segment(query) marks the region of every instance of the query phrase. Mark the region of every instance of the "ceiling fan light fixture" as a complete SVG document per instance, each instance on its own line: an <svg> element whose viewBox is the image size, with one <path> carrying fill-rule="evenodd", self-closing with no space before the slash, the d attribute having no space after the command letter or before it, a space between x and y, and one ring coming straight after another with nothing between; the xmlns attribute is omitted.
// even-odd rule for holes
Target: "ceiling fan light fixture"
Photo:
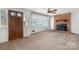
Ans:
<svg viewBox="0 0 79 59"><path fill-rule="evenodd" d="M48 13L54 13L55 14L57 10L58 9L48 8Z"/></svg>
<svg viewBox="0 0 79 59"><path fill-rule="evenodd" d="M48 11L53 11L53 8L48 8Z"/></svg>

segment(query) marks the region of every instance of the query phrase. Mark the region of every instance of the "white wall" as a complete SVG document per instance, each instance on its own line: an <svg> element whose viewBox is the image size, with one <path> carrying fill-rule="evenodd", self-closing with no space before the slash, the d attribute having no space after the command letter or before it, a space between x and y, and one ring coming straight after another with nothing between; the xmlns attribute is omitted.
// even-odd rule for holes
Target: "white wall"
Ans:
<svg viewBox="0 0 79 59"><path fill-rule="evenodd" d="M75 11L77 12L73 12L71 15L71 31L72 33L76 33L79 34L79 11Z"/></svg>
<svg viewBox="0 0 79 59"><path fill-rule="evenodd" d="M50 30L54 30L54 16L52 16L50 22Z"/></svg>
<svg viewBox="0 0 79 59"><path fill-rule="evenodd" d="M1 36L2 38L1 32L2 32L0 28L0 44L1 42Z"/></svg>
<svg viewBox="0 0 79 59"><path fill-rule="evenodd" d="M1 15L0 15L0 43L2 43L8 41L8 26L7 23L8 22L6 18L5 21L4 21L5 23L2 22L4 19L2 19ZM4 9L0 9L3 10L3 12L5 12L5 10ZM7 14L5 13L5 15ZM1 13L0 13L1 14ZM5 17L5 16L4 17ZM6 22L7 21L7 22Z"/></svg>
<svg viewBox="0 0 79 59"><path fill-rule="evenodd" d="M0 42L2 43L8 41L8 34L7 36L8 32L8 27L2 27L1 30L1 41Z"/></svg>

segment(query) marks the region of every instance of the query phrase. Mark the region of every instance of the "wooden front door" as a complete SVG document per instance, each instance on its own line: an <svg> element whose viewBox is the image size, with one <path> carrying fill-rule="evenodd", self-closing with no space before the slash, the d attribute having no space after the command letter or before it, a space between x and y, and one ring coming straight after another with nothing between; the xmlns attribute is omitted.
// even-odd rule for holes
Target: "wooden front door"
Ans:
<svg viewBox="0 0 79 59"><path fill-rule="evenodd" d="M9 26L9 41L12 40L23 38L23 14L24 13L20 12L10 10L8 11L9 17L9 22L8 20L9 24L8 23Z"/></svg>

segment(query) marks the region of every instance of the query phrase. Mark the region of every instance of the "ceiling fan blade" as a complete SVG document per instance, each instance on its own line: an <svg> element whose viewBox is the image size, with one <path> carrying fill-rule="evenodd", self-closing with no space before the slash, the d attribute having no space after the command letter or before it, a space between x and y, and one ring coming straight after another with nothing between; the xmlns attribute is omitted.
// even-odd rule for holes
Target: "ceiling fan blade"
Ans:
<svg viewBox="0 0 79 59"><path fill-rule="evenodd" d="M48 13L54 13L55 14L57 10L58 9L54 9L48 8Z"/></svg>
<svg viewBox="0 0 79 59"><path fill-rule="evenodd" d="M48 11L48 13L52 13L54 11Z"/></svg>
<svg viewBox="0 0 79 59"><path fill-rule="evenodd" d="M55 11L57 11L57 9L52 10Z"/></svg>

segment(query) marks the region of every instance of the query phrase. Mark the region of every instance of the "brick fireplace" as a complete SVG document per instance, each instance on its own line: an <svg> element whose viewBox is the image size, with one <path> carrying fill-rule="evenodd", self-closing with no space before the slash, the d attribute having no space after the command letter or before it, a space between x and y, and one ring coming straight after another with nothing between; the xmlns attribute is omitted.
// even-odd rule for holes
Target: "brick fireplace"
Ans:
<svg viewBox="0 0 79 59"><path fill-rule="evenodd" d="M54 28L55 26L54 30L63 31L69 31L70 33L71 29L71 20L70 22L71 18L71 14L69 13L66 13L64 14L55 15L54 18Z"/></svg>

